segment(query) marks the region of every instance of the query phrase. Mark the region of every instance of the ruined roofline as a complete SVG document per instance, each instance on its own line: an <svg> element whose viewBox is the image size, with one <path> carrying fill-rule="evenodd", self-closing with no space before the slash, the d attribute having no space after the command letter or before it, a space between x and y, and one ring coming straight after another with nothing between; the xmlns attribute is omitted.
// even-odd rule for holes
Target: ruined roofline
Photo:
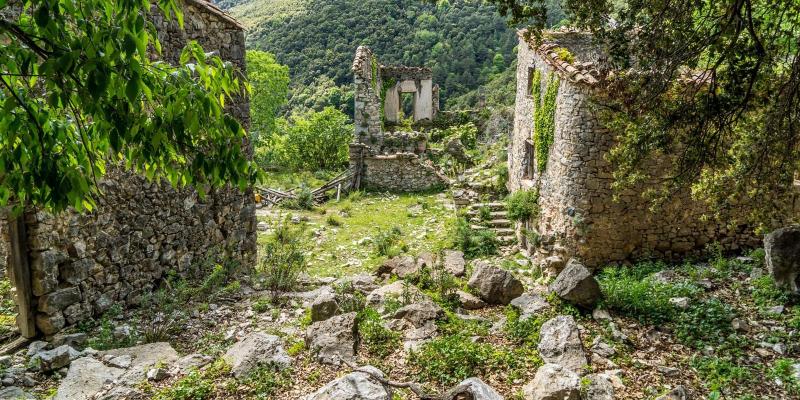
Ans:
<svg viewBox="0 0 800 400"><path fill-rule="evenodd" d="M433 79L432 69L428 67L417 67L398 65L386 65L378 63L378 71L376 71L381 78L414 79ZM355 57L351 69L355 73L363 74L367 69L371 70L372 66L366 64L371 64L373 60L377 61L370 47L361 45L357 48Z"/></svg>
<svg viewBox="0 0 800 400"><path fill-rule="evenodd" d="M535 39L529 34L527 29L522 29L517 32L518 36L522 40L549 65L561 78L576 84L580 84L590 87L596 87L600 84L601 80L599 71L597 71L595 63L585 62L571 62L562 58L558 51L561 47L557 40L559 36L576 35L591 37L591 34L576 30L563 29L558 31L545 31L541 43L537 44Z"/></svg>
<svg viewBox="0 0 800 400"><path fill-rule="evenodd" d="M187 3L195 5L204 9L211 13L216 15L225 21L239 29L243 30L246 28L234 18L219 8L213 3L209 1L205 0L183 0Z"/></svg>

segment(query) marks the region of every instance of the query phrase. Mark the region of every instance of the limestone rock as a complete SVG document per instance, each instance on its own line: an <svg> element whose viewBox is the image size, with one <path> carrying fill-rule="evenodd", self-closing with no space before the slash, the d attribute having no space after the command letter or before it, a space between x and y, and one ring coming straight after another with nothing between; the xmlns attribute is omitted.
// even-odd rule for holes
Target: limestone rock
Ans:
<svg viewBox="0 0 800 400"><path fill-rule="evenodd" d="M547 363L557 364L577 373L580 373L587 364L587 358L582 344L578 327L573 317L565 315L561 315L549 320L542 325L540 336L540 341L538 348L543 360Z"/></svg>
<svg viewBox="0 0 800 400"><path fill-rule="evenodd" d="M656 398L656 400L688 400L691 398L688 392L684 386L680 385L663 395Z"/></svg>
<svg viewBox="0 0 800 400"><path fill-rule="evenodd" d="M314 300L311 305L311 318L312 322L316 322L325 320L335 315L338 310L338 305L335 294L329 291L322 291Z"/></svg>
<svg viewBox="0 0 800 400"><path fill-rule="evenodd" d="M291 359L285 351L283 347L283 342L279 337L259 332L252 332L228 349L223 358L232 367L231 371L234 376L238 378L247 376L251 372L259 366L265 364L273 364L281 368L289 367Z"/></svg>
<svg viewBox="0 0 800 400"><path fill-rule="evenodd" d="M614 400L614 387L611 378L607 375L603 373L597 373L595 374L591 374L586 377L588 384L585 388L585 392L582 400Z"/></svg>
<svg viewBox="0 0 800 400"><path fill-rule="evenodd" d="M38 310L47 314L50 315L62 310L68 306L73 304L81 300L80 291L78 287L70 287L50 293L40 298L39 301Z"/></svg>
<svg viewBox="0 0 800 400"><path fill-rule="evenodd" d="M330 382L315 392L305 397L305 400L391 400L393 396L393 392L391 388L383 385L378 381L372 377L371 373L384 378L383 373L374 367L366 366L361 369L371 372L353 372L335 380Z"/></svg>
<svg viewBox="0 0 800 400"><path fill-rule="evenodd" d="M384 262L378 270L378 275L391 274L397 275L400 279L405 278L417 273L420 268L414 257L407 255L400 255L392 258Z"/></svg>
<svg viewBox="0 0 800 400"><path fill-rule="evenodd" d="M766 265L769 272L777 284L781 287L786 288L796 293L800 291L800 225L796 225L779 229L768 234L764 239L764 248L766 255Z"/></svg>
<svg viewBox="0 0 800 400"><path fill-rule="evenodd" d="M22 390L20 387L11 386L0 389L0 400L35 400L36 397Z"/></svg>
<svg viewBox="0 0 800 400"><path fill-rule="evenodd" d="M203 354L197 353L193 353L180 358L175 363L177 371L182 374L185 374L189 372L194 369L198 369L212 362L213 358L209 356Z"/></svg>
<svg viewBox="0 0 800 400"><path fill-rule="evenodd" d="M87 334L80 332L79 333L67 334L57 334L52 338L51 343L52 346L57 347L63 345L68 345L76 349L82 349L86 345L87 339Z"/></svg>
<svg viewBox="0 0 800 400"><path fill-rule="evenodd" d="M454 250L444 250L444 259L443 266L446 271L457 277L464 276L466 272L466 264L463 252Z"/></svg>
<svg viewBox="0 0 800 400"><path fill-rule="evenodd" d="M495 390L480 379L476 377L466 379L450 390L444 395L444 400L503 400L503 397Z"/></svg>
<svg viewBox="0 0 800 400"><path fill-rule="evenodd" d="M459 301L462 307L467 310L473 310L480 309L486 306L486 303L479 298L469 293L459 290L456 293L459 298Z"/></svg>
<svg viewBox="0 0 800 400"><path fill-rule="evenodd" d="M579 376L574 372L555 364L546 364L539 368L533 380L523 388L523 395L526 400L581 400L580 383Z"/></svg>
<svg viewBox="0 0 800 400"><path fill-rule="evenodd" d="M27 354L26 352L27 357L32 357L38 353L44 350L49 346L48 342L42 341L32 341L28 347Z"/></svg>
<svg viewBox="0 0 800 400"><path fill-rule="evenodd" d="M366 305L375 306L379 308L390 298L397 299L403 299L404 297L408 297L410 301L417 301L425 298L424 294L415 286L408 284L406 284L402 281L397 281L376 289L366 296Z"/></svg>
<svg viewBox="0 0 800 400"><path fill-rule="evenodd" d="M585 308L589 308L597 302L602 296L599 285L588 269L583 264L572 258L564 269L550 286L551 291L555 292L559 297L571 303Z"/></svg>
<svg viewBox="0 0 800 400"><path fill-rule="evenodd" d="M66 377L61 381L54 400L88 400L102 390L103 386L114 381L122 375L125 371L121 369L110 367L91 357L84 357L76 360L71 364Z"/></svg>
<svg viewBox="0 0 800 400"><path fill-rule="evenodd" d="M327 320L314 323L306 329L306 343L308 348L315 353L318 361L326 364L339 365L342 360L347 360L352 361L355 355L357 344L357 332L356 317L357 313L353 312L333 317Z"/></svg>
<svg viewBox="0 0 800 400"><path fill-rule="evenodd" d="M550 306L548 302L540 295L532 293L525 293L511 301L511 305L520 311L520 321L524 321L532 317L534 317L539 313L549 308Z"/></svg>
<svg viewBox="0 0 800 400"><path fill-rule="evenodd" d="M413 326L417 328L423 327L426 323L440 319L444 316L444 310L435 303L429 300L412 304L403 307L397 310L392 318L399 319L404 319L412 323Z"/></svg>
<svg viewBox="0 0 800 400"><path fill-rule="evenodd" d="M369 274L365 273L361 273L343 278L338 280L337 282L339 285L351 287L353 290L365 295L373 291L378 287L376 283L376 278Z"/></svg>
<svg viewBox="0 0 800 400"><path fill-rule="evenodd" d="M170 344L165 342L158 342L125 348L115 349L99 353L98 356L103 358L108 357L130 357L130 366L118 380L118 384L133 387L146 379L147 372L153 367L158 364L171 364L178 360L178 354Z"/></svg>
<svg viewBox="0 0 800 400"><path fill-rule="evenodd" d="M493 304L507 304L520 295L524 289L522 283L509 272L498 267L493 266L485 262L477 261L475 266L475 270L472 275L468 283L469 286L477 291L482 299L488 303Z"/></svg>
<svg viewBox="0 0 800 400"><path fill-rule="evenodd" d="M33 356L30 361L31 365L36 366L43 372L47 372L59 369L69 365L71 361L77 359L80 355L80 353L68 345L63 345L54 349L46 351L42 351Z"/></svg>

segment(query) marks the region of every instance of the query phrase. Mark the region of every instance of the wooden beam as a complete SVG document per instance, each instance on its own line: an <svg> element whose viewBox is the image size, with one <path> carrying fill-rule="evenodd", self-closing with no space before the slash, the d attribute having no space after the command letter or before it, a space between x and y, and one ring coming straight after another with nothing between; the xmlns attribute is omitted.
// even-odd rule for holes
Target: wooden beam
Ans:
<svg viewBox="0 0 800 400"><path fill-rule="evenodd" d="M16 301L18 309L17 324L21 335L25 338L31 338L36 336L36 330L32 303L33 299L31 285L31 276L28 259L27 242L27 234L23 216L21 215L16 217L8 215L8 223L10 243L10 270L16 290Z"/></svg>

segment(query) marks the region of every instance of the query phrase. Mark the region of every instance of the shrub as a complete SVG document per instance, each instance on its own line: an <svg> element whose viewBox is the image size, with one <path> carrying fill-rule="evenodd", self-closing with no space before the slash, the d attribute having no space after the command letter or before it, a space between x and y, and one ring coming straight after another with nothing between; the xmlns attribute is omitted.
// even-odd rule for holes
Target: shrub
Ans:
<svg viewBox="0 0 800 400"><path fill-rule="evenodd" d="M800 395L800 379L797 378L796 374L795 365L796 361L791 359L782 358L775 361L769 373L769 376L782 382L790 395Z"/></svg>
<svg viewBox="0 0 800 400"><path fill-rule="evenodd" d="M766 307L785 304L790 300L790 293L778 287L770 275L765 275L752 280L752 289L751 293L753 300L758 307Z"/></svg>
<svg viewBox="0 0 800 400"><path fill-rule="evenodd" d="M506 199L506 205L509 218L514 221L524 221L537 218L539 213L539 204L538 206L539 195L537 190L520 190L509 195Z"/></svg>
<svg viewBox="0 0 800 400"><path fill-rule="evenodd" d="M353 128L349 121L348 116L332 107L327 107L321 111L293 115L288 121L284 119L278 121L278 133L272 137L270 142L263 145L272 145L270 154L276 167L285 169L313 171L320 170L336 170L346 165L348 156L348 145L352 137Z"/></svg>
<svg viewBox="0 0 800 400"><path fill-rule="evenodd" d="M262 399L266 399L270 398L280 389L287 387L291 385L291 378L289 369L279 369L277 365L271 364L260 366L248 374L242 383L248 387L254 398Z"/></svg>
<svg viewBox="0 0 800 400"><path fill-rule="evenodd" d="M736 365L729 360L716 357L694 357L691 361L691 366L696 370L698 375L708 389L712 391L718 391L722 389L727 388L734 384L746 382L752 378L751 371L746 367Z"/></svg>
<svg viewBox="0 0 800 400"><path fill-rule="evenodd" d="M359 333L363 342L371 353L380 357L385 357L391 354L400 344L400 334L389 329L384 326L380 314L375 310L371 308L364 308L358 315L358 325Z"/></svg>
<svg viewBox="0 0 800 400"><path fill-rule="evenodd" d="M677 321L675 329L675 333L678 340L685 344L699 349L705 345L717 345L724 342L731 333L733 333L731 323L735 315L733 308L723 303L716 298L712 298L693 305L685 312L680 314Z"/></svg>
<svg viewBox="0 0 800 400"><path fill-rule="evenodd" d="M342 222L340 218L333 214L329 214L326 220L326 221L328 225L332 226L337 227L342 225Z"/></svg>
<svg viewBox="0 0 800 400"><path fill-rule="evenodd" d="M454 245L464 252L465 256L471 258L496 254L498 247L498 242L495 233L488 229L472 229L468 221L464 218L459 218L455 225L455 230L453 234Z"/></svg>
<svg viewBox="0 0 800 400"><path fill-rule="evenodd" d="M287 200L281 203L282 206L289 209L302 210L309 210L313 209L314 205L313 193L308 186L304 182L299 188L295 194L295 198Z"/></svg>
<svg viewBox="0 0 800 400"><path fill-rule="evenodd" d="M397 255L398 251L392 249L397 245L402 234L402 231L396 226L388 230L379 229L374 239L375 249L378 255L386 256Z"/></svg>
<svg viewBox="0 0 800 400"><path fill-rule="evenodd" d="M260 261L259 272L262 276L265 287L272 295L272 301L275 302L281 292L294 289L297 285L300 275L307 269L307 262L304 249L301 244L302 228L290 228L288 220L284 219L278 223L275 231L263 247L262 252L263 256Z"/></svg>
<svg viewBox="0 0 800 400"><path fill-rule="evenodd" d="M210 398L214 391L215 387L214 381L226 375L230 372L230 367L223 360L219 360L202 370L194 370L184 377L175 382L172 386L161 389L152 397L156 400L202 400Z"/></svg>
<svg viewBox="0 0 800 400"><path fill-rule="evenodd" d="M491 209L487 206L481 206L478 210L478 216L481 221L487 221L491 220L492 216L491 215Z"/></svg>
<svg viewBox="0 0 800 400"><path fill-rule="evenodd" d="M423 344L419 351L413 352L409 356L410 363L417 368L420 379L427 381L433 381L449 386L469 377L475 376L491 370L498 366L499 362L502 357L491 344L474 342L470 337L464 334L458 334L437 338Z"/></svg>
<svg viewBox="0 0 800 400"><path fill-rule="evenodd" d="M660 264L643 263L632 267L611 267L604 269L598 278L604 297L603 303L608 308L637 319L643 322L657 324L674 320L678 314L678 310L668 300L674 297L692 297L700 290L692 285L663 283L657 281L646 275Z"/></svg>

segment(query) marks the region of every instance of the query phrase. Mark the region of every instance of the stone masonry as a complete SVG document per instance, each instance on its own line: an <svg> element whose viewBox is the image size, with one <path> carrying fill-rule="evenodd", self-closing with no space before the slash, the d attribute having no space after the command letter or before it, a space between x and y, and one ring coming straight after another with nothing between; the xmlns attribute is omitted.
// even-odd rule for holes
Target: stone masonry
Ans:
<svg viewBox="0 0 800 400"><path fill-rule="evenodd" d="M134 304L156 287L170 270L184 276L195 274L198 265L207 261L218 261L223 257L240 261L246 269L254 265L256 248L254 199L250 191L242 192L234 188L223 188L212 191L201 201L193 188L175 189L165 182L153 182L117 166L110 166L108 174L98 183L102 194L95 211L83 214L68 211L55 215L32 209L26 210L25 217L28 234L28 250L37 329L46 335L52 335L67 326L102 313L115 304ZM244 31L241 26L210 3L200 0L184 1L185 30L181 30L175 21L168 21L154 9L150 16L158 30L163 49L163 59L175 63L188 40L197 40L205 50L217 52L223 59L230 61L241 71L245 71ZM228 110L247 127L249 118L249 102L242 96Z"/></svg>
<svg viewBox="0 0 800 400"><path fill-rule="evenodd" d="M361 46L357 49L353 66L355 90L354 141L350 148L350 166L359 173L360 186L369 190L392 191L424 191L446 186L450 183L426 158L427 150L427 137L419 132L396 132L384 128L399 121L402 93L412 93L414 97L413 116L414 122L431 121L438 113L439 89L432 81L432 73L430 68L381 65L369 47Z"/></svg>
<svg viewBox="0 0 800 400"><path fill-rule="evenodd" d="M515 123L509 148L509 190L539 189L540 218L523 224L539 234L540 244L535 255L540 261L556 254L564 260L576 256L590 266L648 256L671 259L699 252L710 242L718 242L727 250L757 246L759 241L747 226L730 227L701 217L707 212L705 206L693 200L688 190L677 193L656 212L650 210L650 203L641 197L641 190L629 190L618 194L619 201L613 200L612 181L612 167L603 156L614 146L614 134L604 127L593 112L591 93L602 86L598 71L603 62L602 55L592 44L590 35L574 32L551 32L545 44L537 46L525 38L524 32L520 32L518 59ZM541 74L541 93L545 93L549 74L558 74L560 81L556 102L554 143L549 151L546 170L538 171L532 142L534 103L531 93L532 76L538 69ZM569 62L559 58L558 46L567 49L576 59ZM665 170L663 160L652 160L648 168L657 173Z"/></svg>

